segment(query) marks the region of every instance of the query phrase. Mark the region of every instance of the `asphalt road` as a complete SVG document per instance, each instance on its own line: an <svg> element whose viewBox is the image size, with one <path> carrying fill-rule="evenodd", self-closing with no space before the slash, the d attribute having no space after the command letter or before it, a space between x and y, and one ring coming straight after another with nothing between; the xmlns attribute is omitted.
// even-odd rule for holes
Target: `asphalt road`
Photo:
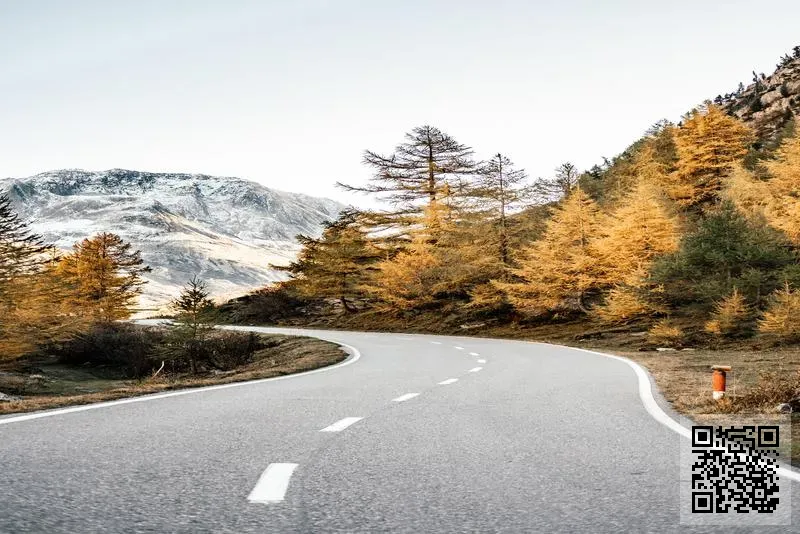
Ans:
<svg viewBox="0 0 800 534"><path fill-rule="evenodd" d="M104 406L34 419L0 418L0 533L258 532L731 532L725 528L705 530L680 524L679 509L680 437L644 409L634 371L625 362L571 349L523 342L437 336L307 331L303 333L351 345L360 354L333 368L293 377ZM751 529L760 532L790 532L791 526ZM800 524L794 497L792 523Z"/></svg>

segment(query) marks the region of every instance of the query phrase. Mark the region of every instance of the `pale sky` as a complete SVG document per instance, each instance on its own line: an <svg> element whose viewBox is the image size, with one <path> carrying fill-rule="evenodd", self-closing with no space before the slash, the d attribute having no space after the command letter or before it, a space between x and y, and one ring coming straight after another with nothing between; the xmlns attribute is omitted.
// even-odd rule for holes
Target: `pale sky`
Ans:
<svg viewBox="0 0 800 534"><path fill-rule="evenodd" d="M280 0L0 0L0 177L19 177L60 168L106 169L115 167L152 171L192 172L248 178L278 189L309 193L358 204L364 199L334 188L335 181L363 183L371 173L360 163L364 148L389 153L415 125L433 124L473 148L480 159L502 151L533 176L546 175L567 159L584 169L620 152L660 118L677 119L696 104L749 82L753 71L771 73L780 56L799 43L800 1L776 0L760 5L748 0L559 0Z"/></svg>

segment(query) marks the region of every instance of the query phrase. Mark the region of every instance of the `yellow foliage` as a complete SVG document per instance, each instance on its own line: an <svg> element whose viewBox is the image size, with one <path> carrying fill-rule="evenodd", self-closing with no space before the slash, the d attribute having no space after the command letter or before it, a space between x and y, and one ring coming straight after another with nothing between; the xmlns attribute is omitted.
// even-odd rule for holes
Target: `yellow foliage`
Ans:
<svg viewBox="0 0 800 534"><path fill-rule="evenodd" d="M783 289L776 291L773 297L773 301L758 324L760 333L774 336L789 341L800 339L800 295L800 291L792 290L787 283Z"/></svg>
<svg viewBox="0 0 800 534"><path fill-rule="evenodd" d="M740 333L745 323L750 319L751 311L746 301L736 287L733 292L716 304L710 320L705 325L705 330L710 333L721 336L728 336Z"/></svg>
<svg viewBox="0 0 800 534"><path fill-rule="evenodd" d="M741 165L735 165L728 177L724 193L724 197L734 203L738 210L751 219L762 219L765 215L765 210L772 198L772 192L769 184L759 180L748 170Z"/></svg>
<svg viewBox="0 0 800 534"><path fill-rule="evenodd" d="M607 220L606 235L596 243L596 249L605 266L604 278L607 283L618 284L630 278L632 274L642 270L647 270L655 257L677 250L680 235L678 222L675 216L666 208L661 190L647 181L642 181L627 195L621 201L616 209Z"/></svg>
<svg viewBox="0 0 800 534"><path fill-rule="evenodd" d="M75 289L72 304L73 309L98 321L106 322L129 318L145 283L140 274L151 271L149 267L144 266L139 251L131 251L131 245L114 233L101 233L91 238L75 244L73 252L61 259L57 267L58 274Z"/></svg>
<svg viewBox="0 0 800 534"><path fill-rule="evenodd" d="M728 180L726 191L726 197L732 200L742 212L753 218L763 218L771 226L783 232L796 245L800 245L800 132L793 137L785 140L776 152L774 159L763 164L769 175L768 181L760 181L750 172L740 166L735 167Z"/></svg>
<svg viewBox="0 0 800 534"><path fill-rule="evenodd" d="M674 344L679 342L683 337L683 331L666 318L655 323L648 331L648 338L652 341L658 343L665 343Z"/></svg>
<svg viewBox="0 0 800 534"><path fill-rule="evenodd" d="M683 207L691 207L717 200L725 178L735 164L745 156L752 138L752 134L748 127L735 118L729 116L717 106L710 105L703 109L693 111L673 134L678 155L677 170L671 175L668 190L671 197Z"/></svg>
<svg viewBox="0 0 800 534"><path fill-rule="evenodd" d="M593 310L593 315L602 321L607 323L624 322L635 318L654 314L659 312L660 310L654 307L641 297L639 288L624 285L620 285L611 289L606 296L604 304Z"/></svg>
<svg viewBox="0 0 800 534"><path fill-rule="evenodd" d="M479 275L483 266L479 257L472 257L484 250L463 245L460 241L450 208L438 202L433 202L425 210L419 225L412 233L412 242L394 257L379 263L374 277L365 290L391 308L405 310L427 306L449 294L464 292Z"/></svg>
<svg viewBox="0 0 800 534"><path fill-rule="evenodd" d="M547 222L543 237L523 251L519 260L520 268L514 271L515 275L523 279L521 283L494 282L496 286L506 292L511 303L519 310L536 314L546 310L557 310L561 309L586 311L583 300L588 292L601 286L602 266L594 244L602 234L602 216L595 202L578 187L554 211L552 216Z"/></svg>

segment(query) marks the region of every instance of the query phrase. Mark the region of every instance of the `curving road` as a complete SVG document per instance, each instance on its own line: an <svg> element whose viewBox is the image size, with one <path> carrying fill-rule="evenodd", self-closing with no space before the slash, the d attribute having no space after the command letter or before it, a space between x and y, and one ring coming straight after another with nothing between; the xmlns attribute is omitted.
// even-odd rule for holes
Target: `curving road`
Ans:
<svg viewBox="0 0 800 534"><path fill-rule="evenodd" d="M263 332L304 333L351 346L351 358L332 368L280 379L152 396L133 402L111 402L88 409L47 411L45 417L9 416L0 419L0 533L225 532L690 532L679 523L680 436L650 415L641 401L636 374L626 362L568 348L523 342L437 336L252 328ZM773 527L758 532L788 532L792 527Z"/></svg>

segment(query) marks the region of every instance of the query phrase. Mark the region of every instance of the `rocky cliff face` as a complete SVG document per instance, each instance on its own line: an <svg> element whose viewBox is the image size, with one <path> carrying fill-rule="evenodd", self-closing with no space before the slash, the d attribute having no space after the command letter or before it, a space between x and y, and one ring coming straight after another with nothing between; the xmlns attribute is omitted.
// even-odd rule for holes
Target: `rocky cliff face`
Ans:
<svg viewBox="0 0 800 534"><path fill-rule="evenodd" d="M206 280L213 295L222 298L236 296L284 277L283 273L270 268L270 264L282 265L292 260L299 249L295 239L296 234L319 235L323 222L335 219L343 206L331 200L273 190L247 180L200 175L152 173L116 169L102 172L75 170L53 171L26 178L0 180L0 191L8 191L19 213L32 221L32 229L60 248L69 250L75 242L103 231L117 233L141 251L144 261L153 268L141 302L144 308L158 308L175 296L189 277L196 275Z"/></svg>
<svg viewBox="0 0 800 534"><path fill-rule="evenodd" d="M748 86L741 85L736 92L716 97L715 102L721 105L728 113L741 119L753 129L760 140L767 142L778 137L786 127L800 112L800 46L794 48L793 53L783 56L774 73L768 76L754 73L752 83Z"/></svg>

